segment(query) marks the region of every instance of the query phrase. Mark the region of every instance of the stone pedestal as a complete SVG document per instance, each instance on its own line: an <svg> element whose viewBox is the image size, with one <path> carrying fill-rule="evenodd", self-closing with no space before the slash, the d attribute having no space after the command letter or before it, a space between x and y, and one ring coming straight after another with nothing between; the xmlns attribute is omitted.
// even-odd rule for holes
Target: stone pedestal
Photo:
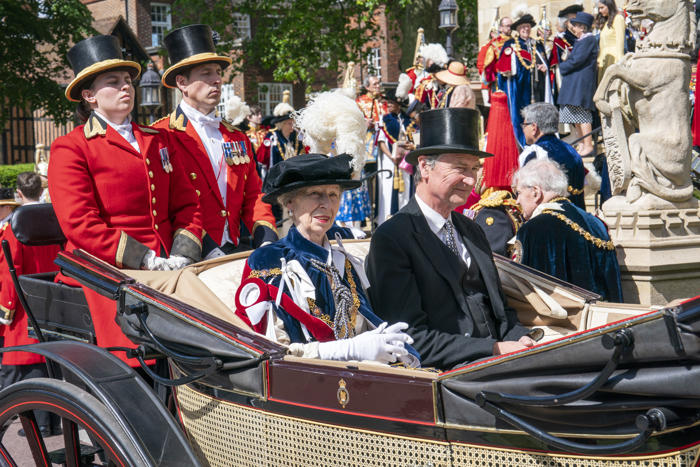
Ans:
<svg viewBox="0 0 700 467"><path fill-rule="evenodd" d="M672 300L700 295L700 209L696 200L685 204L684 208L636 211L630 208L620 210L619 206L611 207L607 202L603 207L604 219L608 225L612 239L617 247L617 254L621 270L623 295L625 302L647 305L664 305Z"/></svg>

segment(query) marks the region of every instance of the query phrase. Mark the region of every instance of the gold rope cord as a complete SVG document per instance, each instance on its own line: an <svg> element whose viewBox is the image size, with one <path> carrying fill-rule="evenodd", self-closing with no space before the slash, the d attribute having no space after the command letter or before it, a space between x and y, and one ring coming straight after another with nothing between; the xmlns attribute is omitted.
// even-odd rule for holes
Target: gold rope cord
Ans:
<svg viewBox="0 0 700 467"><path fill-rule="evenodd" d="M217 400L197 392L186 386L176 389L184 425L195 452L212 466L304 466L351 465L368 466L372 465L435 466L450 466L450 444L407 437L392 436L377 432L352 429L273 414Z"/></svg>

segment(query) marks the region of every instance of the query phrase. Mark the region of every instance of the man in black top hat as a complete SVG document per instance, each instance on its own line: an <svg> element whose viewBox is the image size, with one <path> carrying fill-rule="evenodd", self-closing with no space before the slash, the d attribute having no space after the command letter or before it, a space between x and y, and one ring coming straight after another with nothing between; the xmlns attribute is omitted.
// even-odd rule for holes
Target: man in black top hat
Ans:
<svg viewBox="0 0 700 467"><path fill-rule="evenodd" d="M366 266L370 284L369 295L374 310L381 318L390 322L403 321L409 324L408 332L413 338L424 365L446 369L465 362L519 350L534 345L527 329L520 325L513 310L507 307L488 241L478 225L452 210L465 203L474 185L480 158L492 156L478 149L478 111L464 108L435 109L421 114L421 146L407 155L406 160L415 166L416 194L404 208L378 228L372 239Z"/></svg>
<svg viewBox="0 0 700 467"><path fill-rule="evenodd" d="M256 247L267 241L275 241L277 237L274 218L270 206L262 201L261 184L257 171L253 148L245 133L220 118L214 110L220 101L223 70L231 63L231 58L216 54L211 28L205 25L190 25L171 31L163 40L172 64L163 74L162 82L167 87L180 89L183 96L181 103L171 114L155 123L154 127L170 132L175 157L181 160L199 198L203 225L206 234L203 240L202 257L209 258L240 249L248 249L248 245L241 245L241 222L252 235L252 246Z"/></svg>

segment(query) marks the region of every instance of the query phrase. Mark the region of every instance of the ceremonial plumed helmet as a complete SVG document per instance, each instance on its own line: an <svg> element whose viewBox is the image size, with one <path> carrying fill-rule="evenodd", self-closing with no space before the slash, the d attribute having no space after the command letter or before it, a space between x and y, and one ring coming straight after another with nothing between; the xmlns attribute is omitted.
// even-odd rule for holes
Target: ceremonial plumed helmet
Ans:
<svg viewBox="0 0 700 467"><path fill-rule="evenodd" d="M220 64L223 70L232 63L231 57L221 56L216 53L212 30L208 25L195 24L182 27L174 30L164 37L163 42L166 48L172 65L163 73L162 82L165 87L176 88L175 79L179 71L192 66L211 62Z"/></svg>
<svg viewBox="0 0 700 467"><path fill-rule="evenodd" d="M73 70L75 77L66 88L65 95L71 101L77 102L81 101L81 90L99 74L111 70L123 70L128 71L134 80L139 76L141 69L140 65L134 61L124 60L118 38L110 35L99 35L82 40L73 46L67 53L68 60Z"/></svg>

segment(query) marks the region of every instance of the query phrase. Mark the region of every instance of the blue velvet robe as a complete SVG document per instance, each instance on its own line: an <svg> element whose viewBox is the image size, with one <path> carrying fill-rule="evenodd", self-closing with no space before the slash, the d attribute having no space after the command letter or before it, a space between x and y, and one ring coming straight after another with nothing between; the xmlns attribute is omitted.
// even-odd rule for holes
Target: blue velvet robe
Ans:
<svg viewBox="0 0 700 467"><path fill-rule="evenodd" d="M583 189L584 185L585 171L581 157L575 149L569 144L561 140L552 134L541 136L535 144L541 147L547 151L548 158L560 164L565 170L569 185L569 199L578 207L585 210L584 196ZM524 165L536 158L536 153L534 152L526 158L523 164Z"/></svg>
<svg viewBox="0 0 700 467"><path fill-rule="evenodd" d="M516 56L516 73L510 77L499 74L498 79L498 87L508 95L508 107L516 139L522 148L526 145L524 134L521 126L522 122L521 110L532 102L541 102L545 100L545 79L549 79L548 73L543 73L535 69L534 73L524 67ZM525 41L519 38L514 38L505 42L501 50L499 60L508 56L503 52L509 49L514 54L513 45L517 39L521 50L526 51L527 47ZM537 40L534 47L545 60L547 56L543 43ZM535 95L533 100L531 85L532 74L538 75L539 80L534 86ZM535 56L536 63L541 64L541 60ZM529 65L531 61L523 59Z"/></svg>
<svg viewBox="0 0 700 467"><path fill-rule="evenodd" d="M319 270L311 264L311 257L326 264L329 253L325 248L310 241L303 237L293 225L285 237L276 242L255 250L248 259L248 265L251 270L263 271L281 267L281 258L285 258L286 261L297 260L305 270L316 288L316 306L333 322L335 315L335 305L330 282L325 273ZM383 322L373 311L363 288L359 277L353 267L352 275L357 288L357 292L360 302L359 313L376 327ZM299 322L282 309L277 307L276 311L278 316L284 323L286 331L293 343L307 343ZM274 285L279 286L281 275L262 276L263 280ZM351 287L345 275L342 279L346 286Z"/></svg>
<svg viewBox="0 0 700 467"><path fill-rule="evenodd" d="M521 263L600 295L604 301L622 302L620 271L615 250L610 250L598 247L560 219L550 214L542 213L525 222L516 234L522 250ZM567 200L562 199L556 202L564 211L553 211L562 214L596 238L606 241L611 240L605 224L599 219L577 207Z"/></svg>

